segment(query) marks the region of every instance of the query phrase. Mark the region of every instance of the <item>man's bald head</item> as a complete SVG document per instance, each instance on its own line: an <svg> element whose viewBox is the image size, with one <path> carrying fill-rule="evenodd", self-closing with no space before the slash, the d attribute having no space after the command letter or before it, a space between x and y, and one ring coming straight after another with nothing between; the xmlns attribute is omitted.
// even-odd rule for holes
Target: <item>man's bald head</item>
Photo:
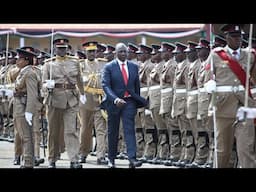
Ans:
<svg viewBox="0 0 256 192"><path fill-rule="evenodd" d="M119 43L117 44L116 45L116 56L119 60L124 61L127 59L128 48L127 47L124 43Z"/></svg>

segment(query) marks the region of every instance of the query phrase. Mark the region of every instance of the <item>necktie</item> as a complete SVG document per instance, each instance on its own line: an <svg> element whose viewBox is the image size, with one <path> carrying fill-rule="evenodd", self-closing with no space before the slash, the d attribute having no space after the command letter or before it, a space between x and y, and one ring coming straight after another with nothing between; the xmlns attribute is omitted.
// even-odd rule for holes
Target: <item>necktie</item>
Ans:
<svg viewBox="0 0 256 192"><path fill-rule="evenodd" d="M125 64L123 62L122 67L122 73L125 84L126 86L128 82L128 80L127 73L125 68ZM124 95L126 97L130 94L126 91Z"/></svg>
<svg viewBox="0 0 256 192"><path fill-rule="evenodd" d="M238 58L237 59L238 55L238 52L236 51L234 51L232 52L233 58L237 60Z"/></svg>

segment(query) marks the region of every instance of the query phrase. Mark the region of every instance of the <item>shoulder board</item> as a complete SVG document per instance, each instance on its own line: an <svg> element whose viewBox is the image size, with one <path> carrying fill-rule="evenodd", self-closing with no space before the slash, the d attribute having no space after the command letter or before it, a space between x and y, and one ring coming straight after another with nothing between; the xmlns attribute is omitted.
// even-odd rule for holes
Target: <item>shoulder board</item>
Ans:
<svg viewBox="0 0 256 192"><path fill-rule="evenodd" d="M79 61L80 63L85 61L85 59L79 59Z"/></svg>
<svg viewBox="0 0 256 192"><path fill-rule="evenodd" d="M108 62L108 60L104 58L97 58L98 61Z"/></svg>
<svg viewBox="0 0 256 192"><path fill-rule="evenodd" d="M214 52L218 52L222 50L224 50L224 48L222 47L217 47L213 49Z"/></svg>
<svg viewBox="0 0 256 192"><path fill-rule="evenodd" d="M67 55L69 56L65 56L70 59L74 59L79 60L79 58L75 56L73 56Z"/></svg>
<svg viewBox="0 0 256 192"><path fill-rule="evenodd" d="M35 69L40 70L42 69L38 66L34 66Z"/></svg>
<svg viewBox="0 0 256 192"><path fill-rule="evenodd" d="M44 63L55 60L57 58L55 56L44 60Z"/></svg>

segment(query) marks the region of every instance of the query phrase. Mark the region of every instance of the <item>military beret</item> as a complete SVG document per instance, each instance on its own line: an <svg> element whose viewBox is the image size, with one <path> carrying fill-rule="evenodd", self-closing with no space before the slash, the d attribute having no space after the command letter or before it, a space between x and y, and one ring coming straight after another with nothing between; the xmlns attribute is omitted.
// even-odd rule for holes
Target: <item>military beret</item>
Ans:
<svg viewBox="0 0 256 192"><path fill-rule="evenodd" d="M184 50L188 47L184 44L179 42L175 42L176 47L174 51L172 52L175 53L180 53L184 52Z"/></svg>
<svg viewBox="0 0 256 192"><path fill-rule="evenodd" d="M189 52L196 49L194 48L199 45L198 44L198 43L192 41L188 41L187 44L188 45L186 49L185 48L184 52Z"/></svg>
<svg viewBox="0 0 256 192"><path fill-rule="evenodd" d="M85 42L81 45L85 48L85 50L89 51L87 50L97 50L97 48L98 42L96 41L87 41L89 42Z"/></svg>
<svg viewBox="0 0 256 192"><path fill-rule="evenodd" d="M137 50L138 52L138 47L135 45L131 43L128 43L128 52L136 53Z"/></svg>

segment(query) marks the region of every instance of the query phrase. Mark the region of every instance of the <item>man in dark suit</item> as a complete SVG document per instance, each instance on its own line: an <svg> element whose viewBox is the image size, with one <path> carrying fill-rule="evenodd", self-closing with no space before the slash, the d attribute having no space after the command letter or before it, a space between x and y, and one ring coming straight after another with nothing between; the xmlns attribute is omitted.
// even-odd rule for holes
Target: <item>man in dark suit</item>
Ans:
<svg viewBox="0 0 256 192"><path fill-rule="evenodd" d="M137 108L144 107L147 105L147 100L146 100L140 96L140 84L138 72L138 66L134 63L130 61L127 61L127 49L126 45L122 43L118 43L116 46L116 59L106 64L103 71L102 78L102 86L105 93L106 94L101 104L102 108L107 110L108 116L108 154L109 162L108 166L112 168L116 166L114 161L117 153L118 136L119 130L120 119L122 119L123 127L129 162L129 168L141 167L142 163L136 159L136 149L135 126L135 116L137 112Z"/></svg>

